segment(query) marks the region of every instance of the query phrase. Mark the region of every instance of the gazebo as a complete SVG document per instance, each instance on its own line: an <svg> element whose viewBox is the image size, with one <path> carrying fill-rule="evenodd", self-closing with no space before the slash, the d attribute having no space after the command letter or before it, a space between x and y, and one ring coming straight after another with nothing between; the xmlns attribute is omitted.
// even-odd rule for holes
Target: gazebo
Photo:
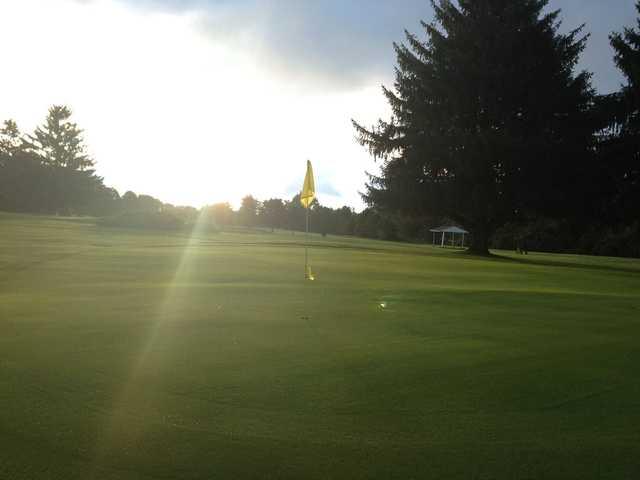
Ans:
<svg viewBox="0 0 640 480"><path fill-rule="evenodd" d="M455 247L457 235L461 236L461 245L464 249L465 240L465 236L470 233L464 229L457 226L441 226L436 228L431 229L430 232L432 232L433 240L433 245L439 244L442 248L449 244ZM437 244L435 240L439 240Z"/></svg>

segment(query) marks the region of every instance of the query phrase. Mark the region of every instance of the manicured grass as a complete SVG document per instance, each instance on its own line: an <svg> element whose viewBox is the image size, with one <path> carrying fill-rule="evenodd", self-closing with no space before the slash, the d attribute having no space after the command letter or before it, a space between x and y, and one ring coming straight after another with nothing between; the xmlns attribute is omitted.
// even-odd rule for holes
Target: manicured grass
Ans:
<svg viewBox="0 0 640 480"><path fill-rule="evenodd" d="M524 257L498 251L500 257L484 259L449 250L355 239L313 237L312 262L318 280L303 283L303 235L256 233L156 233L98 228L89 222L0 214L0 479L157 479L270 478L349 479L382 478L486 479L593 478L630 479L640 477L640 260L532 254Z"/></svg>

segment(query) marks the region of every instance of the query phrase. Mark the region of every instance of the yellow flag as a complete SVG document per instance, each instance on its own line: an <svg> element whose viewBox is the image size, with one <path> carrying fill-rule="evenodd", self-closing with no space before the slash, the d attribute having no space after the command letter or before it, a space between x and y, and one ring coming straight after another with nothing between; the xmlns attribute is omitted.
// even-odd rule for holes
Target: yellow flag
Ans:
<svg viewBox="0 0 640 480"><path fill-rule="evenodd" d="M315 197L315 185L312 166L310 161L307 161L307 169L302 190L300 197L302 205L308 209Z"/></svg>

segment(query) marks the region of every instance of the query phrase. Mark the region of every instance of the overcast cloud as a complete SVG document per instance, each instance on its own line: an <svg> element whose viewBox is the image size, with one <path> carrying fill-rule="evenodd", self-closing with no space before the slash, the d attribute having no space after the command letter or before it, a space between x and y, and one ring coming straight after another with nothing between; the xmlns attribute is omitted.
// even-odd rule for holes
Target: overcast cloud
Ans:
<svg viewBox="0 0 640 480"><path fill-rule="evenodd" d="M178 13L199 12L200 25L214 41L229 42L254 52L256 60L266 66L306 85L318 85L326 88L349 89L379 77L381 83L391 81L394 56L391 43L403 40L405 28L413 32L420 32L419 19L430 21L432 12L428 0L122 0L135 8ZM592 34L588 48L584 55L581 67L594 73L594 84L603 93L616 89L622 80L614 66L607 36L614 30L618 30L634 21L635 12L633 0L551 0L549 9L562 8L563 27L566 31L585 22L587 32Z"/></svg>

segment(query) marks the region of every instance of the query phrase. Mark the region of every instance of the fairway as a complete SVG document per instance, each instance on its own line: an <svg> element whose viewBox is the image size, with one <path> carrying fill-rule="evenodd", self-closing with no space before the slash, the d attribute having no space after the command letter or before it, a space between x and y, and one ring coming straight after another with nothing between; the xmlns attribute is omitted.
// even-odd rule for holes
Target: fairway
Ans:
<svg viewBox="0 0 640 480"><path fill-rule="evenodd" d="M169 233L101 228L88 221L0 214L0 479L211 479L224 478L357 479L640 478L640 260L501 252L489 259L429 246L314 235L310 258L317 281L304 283L304 234L258 232L232 233Z"/></svg>

